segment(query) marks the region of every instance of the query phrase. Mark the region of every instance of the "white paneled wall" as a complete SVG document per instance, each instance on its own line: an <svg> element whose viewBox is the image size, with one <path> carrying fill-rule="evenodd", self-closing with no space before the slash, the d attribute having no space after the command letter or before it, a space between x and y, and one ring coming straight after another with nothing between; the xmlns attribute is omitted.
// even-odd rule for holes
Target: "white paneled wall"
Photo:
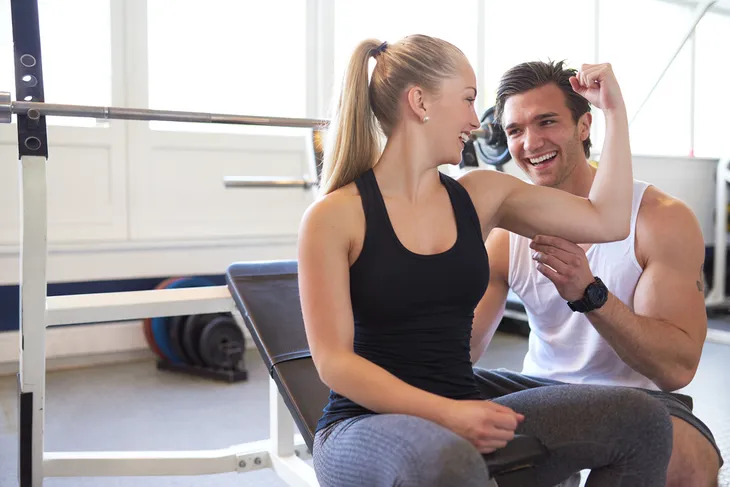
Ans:
<svg viewBox="0 0 730 487"><path fill-rule="evenodd" d="M50 242L75 243L97 241L116 241L126 238L127 218L127 189L123 134L117 130L57 126L50 127L48 141L51 148L47 164L49 237ZM14 126L0 126L0 156L3 162L0 166L0 245L18 246L20 236L19 167L15 130Z"/></svg>
<svg viewBox="0 0 730 487"><path fill-rule="evenodd" d="M51 126L49 130L49 155L47 166L49 213L49 281L73 281L91 279L113 279L199 273L222 273L233 260L293 257L298 224L303 211L312 201L312 193L301 189L226 189L222 183L225 176L244 175L301 177L306 171L305 137L273 137L227 134L206 134L131 130L128 135L144 134L144 139L135 144L134 158L124 157L124 132L105 129L91 129ZM0 284L17 283L18 273L19 214L18 165L12 126L0 127L2 134L0 177ZM83 132L94 135L84 139Z"/></svg>

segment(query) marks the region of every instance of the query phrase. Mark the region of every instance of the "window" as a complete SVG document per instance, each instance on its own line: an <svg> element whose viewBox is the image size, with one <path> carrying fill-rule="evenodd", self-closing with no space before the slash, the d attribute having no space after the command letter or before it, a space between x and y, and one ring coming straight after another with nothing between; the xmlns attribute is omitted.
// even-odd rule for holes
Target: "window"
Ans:
<svg viewBox="0 0 730 487"><path fill-rule="evenodd" d="M303 118L306 110L306 37L306 2L301 0L282 0L275 2L257 2L222 0L206 0L203 5L199 0L148 0L149 86L149 106L155 109ZM268 127L151 122L151 127L156 129L228 132L270 133L279 131Z"/></svg>
<svg viewBox="0 0 730 487"><path fill-rule="evenodd" d="M599 19L600 24L599 53L600 61L611 63L622 90L630 121L678 45L692 18L692 10L683 6L657 0L609 0L600 2ZM632 152L636 154L673 155L687 156L690 151L689 121L690 111L691 48L687 43L630 127ZM594 108L595 127L593 141L595 150L600 151L604 136L602 114Z"/></svg>
<svg viewBox="0 0 730 487"><path fill-rule="evenodd" d="M709 11L705 15L696 28L695 127L695 155L702 157L730 157L730 144L728 134L730 127L727 114L730 113L730 95L725 87L730 76L730 65L727 61L730 42L730 16Z"/></svg>
<svg viewBox="0 0 730 487"><path fill-rule="evenodd" d="M594 63L594 2L585 0L522 0L518 1L486 0L486 60L484 96L489 97L484 106L490 107L495 104L496 92L501 76L510 68L520 63L528 61L555 61L564 60L569 67L579 68L583 63Z"/></svg>
<svg viewBox="0 0 730 487"><path fill-rule="evenodd" d="M335 1L335 84L339 86L353 50L360 41L370 38L374 38L384 41L394 42L410 34L424 34L441 38L454 44L463 51L476 71L477 45L477 0L454 0L448 3L438 0L423 0L416 3L405 0L371 0L367 2Z"/></svg>
<svg viewBox="0 0 730 487"><path fill-rule="evenodd" d="M51 103L91 105L111 105L111 46L109 2L94 0L38 0L45 101ZM11 7L8 1L0 3L0 90L9 91L15 101L15 83ZM53 125L95 126L98 122L92 118L47 117L47 124Z"/></svg>

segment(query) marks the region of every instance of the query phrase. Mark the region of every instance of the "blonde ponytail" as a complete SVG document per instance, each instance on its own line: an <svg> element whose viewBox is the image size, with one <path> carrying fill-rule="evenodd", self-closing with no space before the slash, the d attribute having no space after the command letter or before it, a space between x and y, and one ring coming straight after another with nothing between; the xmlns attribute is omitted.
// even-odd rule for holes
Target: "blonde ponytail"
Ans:
<svg viewBox="0 0 730 487"><path fill-rule="evenodd" d="M462 51L448 42L425 35L411 35L391 45L372 39L364 40L355 48L346 71L337 103L328 128L321 175L320 194L325 195L352 182L376 164L382 152L382 138L390 136L400 114L399 100L402 93L409 85L414 84L436 93L445 79L458 74L459 62L466 59ZM374 56L377 61L369 83L369 60Z"/></svg>
<svg viewBox="0 0 730 487"><path fill-rule="evenodd" d="M371 38L360 43L354 51L347 68L338 102L327 132L327 147L324 152L320 191L323 196L350 183L373 166L381 153L380 130L370 103L368 75L370 59L382 43Z"/></svg>

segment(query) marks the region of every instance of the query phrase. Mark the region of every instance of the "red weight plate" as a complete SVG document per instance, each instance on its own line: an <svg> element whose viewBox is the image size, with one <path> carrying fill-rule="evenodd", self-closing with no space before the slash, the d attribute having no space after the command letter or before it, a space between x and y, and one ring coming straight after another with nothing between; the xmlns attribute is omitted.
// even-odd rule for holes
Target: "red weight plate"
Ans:
<svg viewBox="0 0 730 487"><path fill-rule="evenodd" d="M143 333L150 349L162 360L168 360L161 351L155 341L151 326L151 318L145 318L143 321ZM182 277L171 277L160 282L154 289L164 289L173 283L185 278Z"/></svg>

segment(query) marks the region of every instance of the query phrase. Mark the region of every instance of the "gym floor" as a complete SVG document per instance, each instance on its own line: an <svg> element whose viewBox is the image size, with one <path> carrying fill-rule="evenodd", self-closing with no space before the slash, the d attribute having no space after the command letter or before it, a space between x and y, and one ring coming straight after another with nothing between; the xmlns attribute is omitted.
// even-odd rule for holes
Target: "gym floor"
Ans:
<svg viewBox="0 0 730 487"><path fill-rule="evenodd" d="M246 354L249 381L231 385L158 370L151 361L48 373L47 380L45 451L68 451L213 449L268 438L268 374L255 351ZM695 380L684 391L694 397L696 413L713 431L726 459L730 460L730 378L727 372L729 346L707 342ZM51 487L73 486L78 487L287 487L269 469L242 474L235 473L194 477L48 478L43 485ZM1 377L0 385L0 487L17 486L18 439L16 377ZM528 341L520 336L498 333L479 365L483 367L503 367L519 371ZM730 465L721 471L720 487L730 487Z"/></svg>

